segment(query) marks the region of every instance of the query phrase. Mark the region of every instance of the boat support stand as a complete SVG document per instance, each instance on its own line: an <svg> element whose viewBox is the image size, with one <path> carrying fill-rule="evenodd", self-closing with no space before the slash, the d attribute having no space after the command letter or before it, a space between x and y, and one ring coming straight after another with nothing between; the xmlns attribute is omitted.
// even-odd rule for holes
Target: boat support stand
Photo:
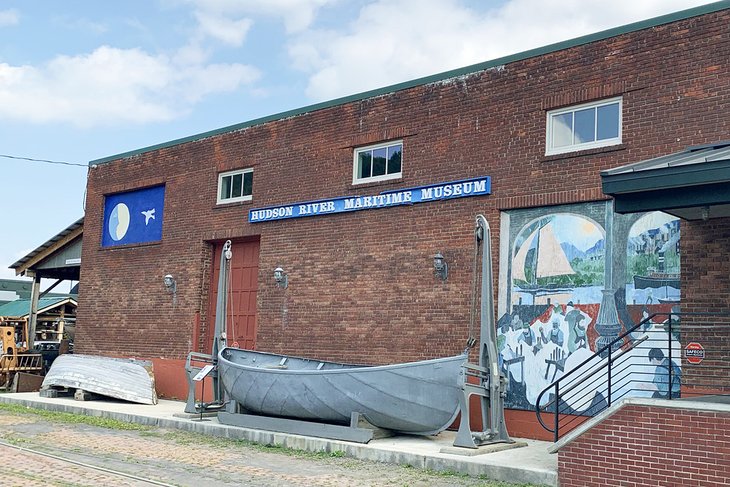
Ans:
<svg viewBox="0 0 730 487"><path fill-rule="evenodd" d="M367 444L372 439L394 436L393 432L376 427L367 422L359 413L352 413L350 426L311 421L291 419L238 412L235 410L241 408L230 401L227 406L228 411L222 411L218 413L218 421L222 424L252 429L338 440Z"/></svg>
<svg viewBox="0 0 730 487"><path fill-rule="evenodd" d="M484 215L477 215L475 237L478 255L481 247L481 285L480 322L479 365L464 363L460 377L462 393L459 399L461 418L459 429L453 446L476 449L480 446L496 443L514 443L507 432L504 415L504 399L506 392L506 380L499 370L493 295L493 278L491 252L491 238L489 225ZM480 397L483 431L472 433L470 425L470 395L476 395ZM476 383L470 382L469 378L476 379ZM474 343L470 337L470 345Z"/></svg>
<svg viewBox="0 0 730 487"><path fill-rule="evenodd" d="M217 413L223 406L223 402L220 397L215 395L215 388L217 385L217 371L215 368L209 373L213 377L214 387L214 400L210 403L205 403L202 396L198 402L195 396L196 391L195 378L200 371L207 365L213 365L213 360L212 355L195 352L190 352L186 360L185 369L188 386L188 394L185 407L184 412L190 414Z"/></svg>

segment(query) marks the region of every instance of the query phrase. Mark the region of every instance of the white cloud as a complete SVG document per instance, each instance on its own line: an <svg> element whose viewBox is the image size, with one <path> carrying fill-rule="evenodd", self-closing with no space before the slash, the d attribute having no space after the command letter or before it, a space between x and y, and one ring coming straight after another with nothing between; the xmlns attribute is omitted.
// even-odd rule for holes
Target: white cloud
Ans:
<svg viewBox="0 0 730 487"><path fill-rule="evenodd" d="M89 19L81 18L66 17L66 18L59 20L70 28L75 30L92 33L98 35L106 33L109 31L109 26L102 22L95 22Z"/></svg>
<svg viewBox="0 0 730 487"><path fill-rule="evenodd" d="M34 248L26 248L19 251L11 251L6 253L10 255L0 256L0 279L25 279L16 275L14 270L8 267L31 252Z"/></svg>
<svg viewBox="0 0 730 487"><path fill-rule="evenodd" d="M226 44L234 46L238 46L242 45L250 28L253 23L252 19L229 19L224 15L198 11L194 14L199 24L199 28L202 35L214 38Z"/></svg>
<svg viewBox="0 0 730 487"><path fill-rule="evenodd" d="M0 10L0 27L5 26L15 25L19 23L20 17L19 12L13 8L8 10Z"/></svg>
<svg viewBox="0 0 730 487"><path fill-rule="evenodd" d="M17 279L19 278L15 275L15 271L5 267L7 266L0 266L0 279Z"/></svg>
<svg viewBox="0 0 730 487"><path fill-rule="evenodd" d="M231 17L243 15L263 15L282 19L288 32L299 32L310 26L314 19L318 10L323 7L335 3L339 0L248 0L244 1L238 0L187 0L195 6L197 12L220 17Z"/></svg>
<svg viewBox="0 0 730 487"><path fill-rule="evenodd" d="M139 49L118 49L103 45L89 54L74 56L59 56L43 66L16 66L0 63L0 117L41 123L52 122L67 122L80 126L90 126L102 124L141 123L171 120L188 110L192 104L208 94L233 91L258 79L258 69L242 64L205 64L188 60L184 63L163 55L152 55Z"/></svg>
<svg viewBox="0 0 730 487"><path fill-rule="evenodd" d="M309 76L307 95L316 100L329 99L388 85L492 59L637 21L707 3L707 0L617 0L610 2L599 0L510 0L498 8L483 12L479 12L466 6L459 0L378 0L362 8L357 19L348 24L343 32L315 30L304 32L289 43L289 54L294 65Z"/></svg>

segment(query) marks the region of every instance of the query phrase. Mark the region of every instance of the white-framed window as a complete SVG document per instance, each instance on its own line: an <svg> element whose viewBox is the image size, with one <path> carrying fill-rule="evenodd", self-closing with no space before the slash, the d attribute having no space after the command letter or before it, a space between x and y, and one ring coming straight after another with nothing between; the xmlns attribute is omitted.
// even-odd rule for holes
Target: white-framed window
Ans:
<svg viewBox="0 0 730 487"><path fill-rule="evenodd" d="M218 189L217 204L221 204L252 200L253 169L245 169L243 170L237 170L220 173L218 179Z"/></svg>
<svg viewBox="0 0 730 487"><path fill-rule="evenodd" d="M622 98L618 97L550 111L547 114L546 155L558 154L587 149L622 144Z"/></svg>
<svg viewBox="0 0 730 487"><path fill-rule="evenodd" d="M391 142L354 149L353 179L353 184L388 180L401 178L402 174L402 141L393 141Z"/></svg>

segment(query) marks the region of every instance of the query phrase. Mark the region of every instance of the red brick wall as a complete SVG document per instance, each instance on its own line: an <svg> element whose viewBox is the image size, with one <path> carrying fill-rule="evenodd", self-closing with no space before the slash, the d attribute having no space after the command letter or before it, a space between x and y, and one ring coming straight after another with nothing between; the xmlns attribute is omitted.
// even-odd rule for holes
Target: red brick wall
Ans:
<svg viewBox="0 0 730 487"><path fill-rule="evenodd" d="M443 82L433 83L119 159L91 169L88 183L76 349L80 353L182 359L199 339L192 336L199 315L201 335L213 320L207 315L207 291L210 283L211 241L258 236L261 242L258 303L258 349L354 362L389 363L455 354L463 349L468 332L474 215L484 213L492 226L495 277L498 273L499 209L596 200L602 198L599 171L728 137L729 126L730 78L730 11L726 10L512 63ZM254 224L246 222L249 208L333 197L360 195L485 175L492 176L493 195L354 213ZM546 109L618 95L624 98L623 145L562 156L544 157ZM159 244L129 248L100 249L104 195L162 183L166 185L163 238ZM352 187L352 147L397 138L403 140L403 180ZM216 207L217 172L254 167L254 197L251 203ZM450 265L446 283L433 278L431 256L441 250ZM163 275L173 273L178 283L177 307L161 285ZM273 286L272 271L280 265L289 273L289 288L284 291Z"/></svg>
<svg viewBox="0 0 730 487"><path fill-rule="evenodd" d="M682 409L628 405L561 449L558 454L560 487L596 487L615 486L636 487L640 486L655 487L661 486L724 487L730 484L730 413L705 412Z"/></svg>
<svg viewBox="0 0 730 487"><path fill-rule="evenodd" d="M730 307L730 261L728 254L730 247L730 218L721 218L704 221L683 221L681 229L682 235L681 249L682 255L682 311L689 312L714 313L727 311Z"/></svg>
<svg viewBox="0 0 730 487"><path fill-rule="evenodd" d="M682 343L697 342L705 348L705 357L699 365L688 365L685 360L682 383L688 394L701 394L709 391L730 393L730 371L727 367L730 362L730 312L730 260L727 256L730 252L730 217L703 221L683 222L681 247L682 257L682 312L701 313L697 316L688 315L682 317Z"/></svg>

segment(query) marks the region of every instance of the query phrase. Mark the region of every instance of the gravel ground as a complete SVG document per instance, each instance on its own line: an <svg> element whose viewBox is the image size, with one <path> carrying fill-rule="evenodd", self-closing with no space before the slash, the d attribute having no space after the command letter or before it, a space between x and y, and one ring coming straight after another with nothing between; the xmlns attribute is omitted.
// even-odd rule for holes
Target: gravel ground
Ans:
<svg viewBox="0 0 730 487"><path fill-rule="evenodd" d="M194 433L143 427L112 421L60 413L39 412L14 406L1 406L0 411L0 479L3 486L136 486L163 485L199 487L256 486L313 486L328 487L351 486L495 486L505 487L513 485L455 474L431 472L395 465L375 463L325 454L315 454L262 446L240 441L210 437Z"/></svg>

